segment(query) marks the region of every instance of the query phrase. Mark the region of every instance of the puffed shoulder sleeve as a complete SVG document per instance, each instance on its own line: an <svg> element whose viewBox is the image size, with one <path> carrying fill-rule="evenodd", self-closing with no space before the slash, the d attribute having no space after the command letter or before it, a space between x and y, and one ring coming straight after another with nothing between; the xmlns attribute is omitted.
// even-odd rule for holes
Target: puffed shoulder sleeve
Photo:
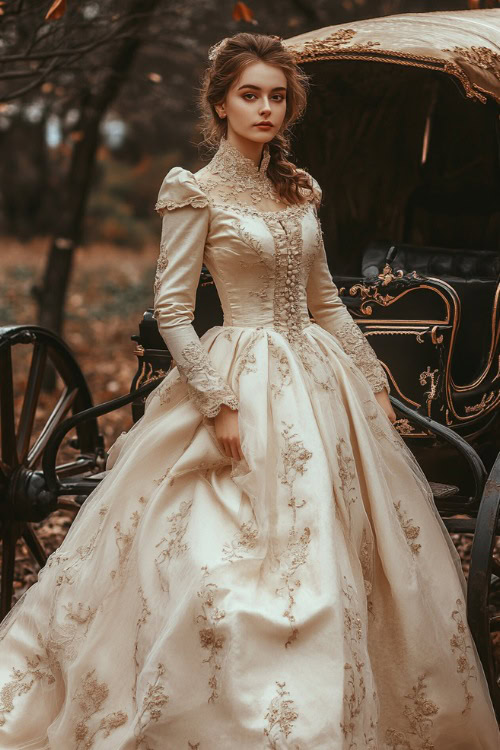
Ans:
<svg viewBox="0 0 500 750"><path fill-rule="evenodd" d="M378 392L386 388L389 394L390 388L386 372L368 341L340 298L337 287L333 281L329 270L320 222L318 217L318 227L319 249L310 271L307 284L307 305L317 324L336 337L343 350L348 354L371 385L373 392ZM319 197L318 206L321 199L321 189L313 177L313 184L314 190Z"/></svg>
<svg viewBox="0 0 500 750"><path fill-rule="evenodd" d="M193 327L196 293L200 277L206 240L209 229L209 202L192 173L180 167L173 167L162 182L155 209L162 217L160 249L154 285L154 316L157 321L159 330L177 366L180 377L187 384L189 397L204 417L215 417L223 403L234 409L239 408L238 399L230 387L214 368L209 355Z"/></svg>
<svg viewBox="0 0 500 750"><path fill-rule="evenodd" d="M208 204L208 198L197 183L193 174L189 171L180 167L174 167L167 174L163 180L159 192L157 201L155 205L155 210L162 216L169 211L187 206L191 206L194 208L205 208Z"/></svg>

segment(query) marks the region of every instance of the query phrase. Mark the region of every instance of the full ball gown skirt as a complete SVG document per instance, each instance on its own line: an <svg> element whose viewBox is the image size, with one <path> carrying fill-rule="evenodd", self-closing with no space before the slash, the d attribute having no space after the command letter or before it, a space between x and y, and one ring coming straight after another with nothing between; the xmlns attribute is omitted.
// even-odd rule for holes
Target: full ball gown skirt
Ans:
<svg viewBox="0 0 500 750"><path fill-rule="evenodd" d="M242 311L238 321L210 328L198 343L238 403L238 420L244 461L226 457L216 439L213 420L189 381L189 368L174 366L147 400L144 416L112 445L105 478L87 499L66 538L2 626L0 685L0 748L37 750L226 750L497 750L499 735L485 677L466 622L465 585L458 555L434 505L427 482L409 450L376 401L371 384L337 338L315 322L303 326L298 336L287 336L275 319L245 322ZM197 215L192 203L181 210Z"/></svg>

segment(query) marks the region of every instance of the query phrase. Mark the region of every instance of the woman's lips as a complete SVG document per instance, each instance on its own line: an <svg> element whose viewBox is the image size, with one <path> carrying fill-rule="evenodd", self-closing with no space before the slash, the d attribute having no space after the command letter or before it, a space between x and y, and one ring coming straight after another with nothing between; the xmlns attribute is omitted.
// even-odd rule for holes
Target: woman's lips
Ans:
<svg viewBox="0 0 500 750"><path fill-rule="evenodd" d="M273 127L272 125L264 124L258 124L254 127L258 127L262 129L268 129Z"/></svg>

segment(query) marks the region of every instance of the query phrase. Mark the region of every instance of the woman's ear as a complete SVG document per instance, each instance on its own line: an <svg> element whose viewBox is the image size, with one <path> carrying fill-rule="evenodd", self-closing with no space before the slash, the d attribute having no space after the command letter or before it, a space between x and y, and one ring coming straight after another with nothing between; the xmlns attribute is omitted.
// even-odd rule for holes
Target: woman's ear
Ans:
<svg viewBox="0 0 500 750"><path fill-rule="evenodd" d="M227 116L226 115L224 102L214 106L219 117L222 119Z"/></svg>

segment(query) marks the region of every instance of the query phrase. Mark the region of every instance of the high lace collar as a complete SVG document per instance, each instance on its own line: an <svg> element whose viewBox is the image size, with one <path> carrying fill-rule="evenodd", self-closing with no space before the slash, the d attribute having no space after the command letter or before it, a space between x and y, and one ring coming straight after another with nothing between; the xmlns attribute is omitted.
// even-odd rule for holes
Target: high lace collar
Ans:
<svg viewBox="0 0 500 750"><path fill-rule="evenodd" d="M233 193L247 192L251 201L256 204L263 198L268 198L276 202L280 202L272 182L266 173L270 160L270 152L268 144L264 145L260 166L256 165L253 160L242 153L223 136L221 140L217 151L206 167L208 171L214 175L222 182L231 187Z"/></svg>
<svg viewBox="0 0 500 750"><path fill-rule="evenodd" d="M267 170L270 160L270 152L268 144L264 144L261 162L258 167L252 159L244 155L238 148L233 145L223 136L220 141L218 149L210 163L210 170L214 173L230 173L235 177L262 179L267 178Z"/></svg>

